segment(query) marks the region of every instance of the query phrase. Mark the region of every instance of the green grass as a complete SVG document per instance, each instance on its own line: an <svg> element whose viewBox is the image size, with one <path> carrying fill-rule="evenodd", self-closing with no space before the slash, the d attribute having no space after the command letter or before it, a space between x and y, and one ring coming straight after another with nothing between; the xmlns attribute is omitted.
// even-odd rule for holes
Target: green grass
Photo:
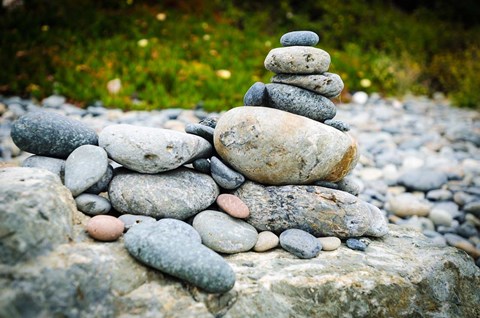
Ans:
<svg viewBox="0 0 480 318"><path fill-rule="evenodd" d="M84 106L95 100L102 100L107 106L128 109L158 109L172 107L193 108L201 103L206 110L217 111L241 105L244 93L256 81L268 82L272 74L264 69L263 60L271 48L279 46L279 37L290 30L309 29L318 33L321 39L319 46L332 55L332 71L341 75L346 85L346 91L362 90L400 96L406 93L429 94L439 90L447 92L459 106L480 107L479 80L480 63L478 58L480 51L478 26L466 28L459 23L444 21L424 9L408 14L392 6L377 2L367 3L356 1L317 1L306 7L299 6L295 1L281 1L277 4L261 5L255 2L205 1L167 1L160 4L155 1L105 1L81 0L49 1L31 0L20 10L0 13L0 59L3 69L0 73L0 93L29 95L40 99L55 92L67 96L71 102ZM119 78L123 86L117 94L108 93L107 82ZM158 13L166 14L164 20L159 19ZM220 76L228 72L231 77Z"/></svg>

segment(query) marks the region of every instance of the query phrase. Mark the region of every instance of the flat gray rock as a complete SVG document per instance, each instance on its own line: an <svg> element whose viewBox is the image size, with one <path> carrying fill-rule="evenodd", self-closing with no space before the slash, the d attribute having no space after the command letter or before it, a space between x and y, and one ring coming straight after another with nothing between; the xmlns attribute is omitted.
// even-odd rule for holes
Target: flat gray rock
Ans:
<svg viewBox="0 0 480 318"><path fill-rule="evenodd" d="M62 181L64 180L65 160L51 157L40 156L38 155L34 155L25 159L22 164L22 167L38 168L45 169L59 176Z"/></svg>
<svg viewBox="0 0 480 318"><path fill-rule="evenodd" d="M282 248L294 255L300 258L304 259L308 259L316 257L320 253L322 246L320 242L316 237L305 231L297 229L288 229L281 233L279 238L280 244Z"/></svg>
<svg viewBox="0 0 480 318"><path fill-rule="evenodd" d="M234 170L229 167L215 156L210 159L210 166L211 174L212 178L216 181L219 186L225 189L235 189L245 182L245 179L243 175Z"/></svg>
<svg viewBox="0 0 480 318"><path fill-rule="evenodd" d="M293 185L283 186L265 186L248 181L232 194L239 197L248 207L251 215L245 220L259 231L271 231L278 234L288 229L301 229L317 237L324 236L335 236L341 238L356 237L365 235L369 236L380 237L388 233L387 223L380 210L372 205L360 200L356 197L345 192L316 186L297 186Z"/></svg>
<svg viewBox="0 0 480 318"><path fill-rule="evenodd" d="M99 135L99 145L105 149L111 159L121 164L128 169L143 173L156 173L175 169L198 158L206 158L211 156L212 148L211 144L203 138L194 135L166 129L136 126L130 125L123 124L107 126Z"/></svg>
<svg viewBox="0 0 480 318"><path fill-rule="evenodd" d="M111 210L111 206L110 202L106 199L100 196L93 194L84 194L86 193L80 195L75 198L76 205L78 210L88 215L94 216L95 215L107 214Z"/></svg>
<svg viewBox="0 0 480 318"><path fill-rule="evenodd" d="M318 44L319 40L319 36L315 33L311 31L293 31L284 34L280 39L281 45L285 47L290 46L314 46Z"/></svg>
<svg viewBox="0 0 480 318"><path fill-rule="evenodd" d="M98 141L95 131L79 121L51 112L40 111L28 113L14 122L11 132L11 136L14 142L20 149L34 154L65 159L77 148L83 145L97 145Z"/></svg>
<svg viewBox="0 0 480 318"><path fill-rule="evenodd" d="M112 180L109 187L109 196L112 206L118 211L124 214L134 214L150 216L157 218L172 218L184 220L205 209L213 203L219 194L219 189L216 183L210 176L191 169L183 168L158 174L142 174L123 169L118 170Z"/></svg>
<svg viewBox="0 0 480 318"><path fill-rule="evenodd" d="M313 120L269 107L235 107L223 114L216 126L214 139L215 149L224 161L247 178L260 183L276 185L287 184L309 184L315 181L320 180L336 182L342 179L355 165L358 159L357 144L349 135L338 130Z"/></svg>
<svg viewBox="0 0 480 318"><path fill-rule="evenodd" d="M323 122L334 117L336 113L336 108L332 101L323 96L301 88L289 85L281 84L266 84L267 94L266 101L264 106L270 107L306 117L321 122Z"/></svg>
<svg viewBox="0 0 480 318"><path fill-rule="evenodd" d="M193 226L201 236L203 244L215 251L228 254L248 251L254 247L257 241L258 234L254 227L244 221L232 217L225 213L211 210L206 210L196 215L193 221Z"/></svg>
<svg viewBox="0 0 480 318"><path fill-rule="evenodd" d="M288 47L284 47L272 49L265 58L264 65L266 69L278 74L320 74L328 71L331 62L330 55L325 51L317 48L304 46L292 46Z"/></svg>
<svg viewBox="0 0 480 318"><path fill-rule="evenodd" d="M130 254L138 260L143 263L173 276L184 280L210 293L223 293L228 291L235 285L235 274L229 265L222 257L189 236L182 231L159 222L153 223L143 223L131 228L125 235L125 246Z"/></svg>
<svg viewBox="0 0 480 318"><path fill-rule="evenodd" d="M340 76L333 73L326 72L322 74L301 75L293 74L278 74L272 77L271 81L274 83L286 84L295 86L312 91L318 94L322 95L326 97L331 98L338 96L344 88L344 84Z"/></svg>
<svg viewBox="0 0 480 318"><path fill-rule="evenodd" d="M106 174L108 166L108 158L105 150L97 146L89 145L85 145L78 148L70 154L65 163L65 186L72 192L73 196L77 196L99 181Z"/></svg>

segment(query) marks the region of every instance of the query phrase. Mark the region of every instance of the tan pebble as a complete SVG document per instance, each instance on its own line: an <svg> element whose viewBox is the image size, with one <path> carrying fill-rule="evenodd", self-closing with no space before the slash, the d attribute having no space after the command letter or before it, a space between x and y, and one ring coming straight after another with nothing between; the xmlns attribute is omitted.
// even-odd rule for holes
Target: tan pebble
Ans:
<svg viewBox="0 0 480 318"><path fill-rule="evenodd" d="M88 221L87 226L87 231L90 236L95 239L101 241L114 241L118 239L122 234L124 230L124 223L120 220L112 216L106 215L98 215L93 217Z"/></svg>
<svg viewBox="0 0 480 318"><path fill-rule="evenodd" d="M228 214L233 217L238 218L247 218L249 215L249 208L241 199L234 195L228 194L220 194L217 198L216 202L221 209Z"/></svg>
<svg viewBox="0 0 480 318"><path fill-rule="evenodd" d="M475 259L479 258L480 256L480 250L476 248L475 247L474 245L467 241L462 241L452 245L458 248L463 250Z"/></svg>
<svg viewBox="0 0 480 318"><path fill-rule="evenodd" d="M274 248L279 245L279 240L278 236L273 233L269 231L264 231L259 233L257 238L257 242L254 247L253 250L257 252L263 252Z"/></svg>
<svg viewBox="0 0 480 318"><path fill-rule="evenodd" d="M320 242L322 246L322 251L331 251L335 250L339 248L341 244L341 240L339 238L335 237L319 237L318 239Z"/></svg>

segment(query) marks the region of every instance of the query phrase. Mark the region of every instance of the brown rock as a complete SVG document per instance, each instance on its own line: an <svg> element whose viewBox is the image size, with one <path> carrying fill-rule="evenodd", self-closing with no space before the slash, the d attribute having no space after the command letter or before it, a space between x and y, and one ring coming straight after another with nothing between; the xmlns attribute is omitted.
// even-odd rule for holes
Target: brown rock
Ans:
<svg viewBox="0 0 480 318"><path fill-rule="evenodd" d="M216 201L219 207L225 212L231 216L237 218L247 218L250 213L248 207L241 199L234 195L230 194L221 194L217 197Z"/></svg>
<svg viewBox="0 0 480 318"><path fill-rule="evenodd" d="M97 215L90 219L87 225L87 231L91 237L97 240L102 241L114 241L118 239L122 234L124 230L124 223L120 220L112 216L106 215Z"/></svg>

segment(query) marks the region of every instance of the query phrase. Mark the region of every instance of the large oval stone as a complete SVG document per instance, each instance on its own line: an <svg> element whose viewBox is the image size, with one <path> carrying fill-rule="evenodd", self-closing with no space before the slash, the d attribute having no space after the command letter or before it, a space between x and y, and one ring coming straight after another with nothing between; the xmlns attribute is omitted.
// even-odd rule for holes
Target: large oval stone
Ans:
<svg viewBox="0 0 480 318"><path fill-rule="evenodd" d="M89 144L96 145L98 141L96 132L81 122L53 112L40 111L26 114L12 124L11 136L15 144L22 150L39 155L61 158L67 158L71 152L80 146Z"/></svg>
<svg viewBox="0 0 480 318"><path fill-rule="evenodd" d="M330 55L325 51L317 48L304 46L291 46L289 47L284 47L272 49L268 54L264 62L264 66L268 70L278 74L282 73L291 74L319 74L328 71L331 62Z"/></svg>
<svg viewBox="0 0 480 318"><path fill-rule="evenodd" d="M191 162L198 158L205 158L210 157L212 150L211 144L205 139L195 135L164 129L121 124L108 126L99 134L99 145L106 150L110 158L127 168L138 172L147 173L156 173L175 169L186 163Z"/></svg>
<svg viewBox="0 0 480 318"><path fill-rule="evenodd" d="M340 76L336 74L326 72L322 74L303 75L291 74L278 74L272 77L271 81L274 83L278 83L296 86L302 88L309 90L326 97L332 98L338 96L344 88L344 84Z"/></svg>
<svg viewBox="0 0 480 318"><path fill-rule="evenodd" d="M151 216L157 218L164 218L185 219L205 209L214 202L219 194L219 188L213 179L208 175L185 168L180 168L175 170L166 172L159 174L142 174L123 169L117 170L109 186L109 197L112 205L115 209L123 214L133 214Z"/></svg>
<svg viewBox="0 0 480 318"><path fill-rule="evenodd" d="M322 180L335 182L340 180L352 170L358 159L357 144L349 135L331 127L307 118L271 108L249 106L234 108L227 112L219 119L215 131L214 139L215 147L219 155L235 169L243 174L249 179L260 183L273 185L294 184L307 184L318 180Z"/></svg>
<svg viewBox="0 0 480 318"><path fill-rule="evenodd" d="M335 236L341 238L355 237L364 235L369 236L380 237L388 233L387 223L380 210L374 206L359 199L349 193L317 186L301 186L297 185L281 186L265 186L252 182L246 182L233 193L242 199L249 208L251 215L245 220L259 231L271 231L278 234L285 230L294 228L303 230L317 237L324 236Z"/></svg>

